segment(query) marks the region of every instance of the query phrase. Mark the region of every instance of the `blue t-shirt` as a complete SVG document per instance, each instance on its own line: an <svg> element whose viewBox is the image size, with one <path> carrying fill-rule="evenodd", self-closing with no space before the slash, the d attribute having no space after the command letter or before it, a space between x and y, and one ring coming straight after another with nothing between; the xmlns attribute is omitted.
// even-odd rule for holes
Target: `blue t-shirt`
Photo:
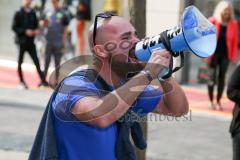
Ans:
<svg viewBox="0 0 240 160"><path fill-rule="evenodd" d="M114 150L117 136L117 130L115 122L108 127L103 129L97 128L86 123L78 121L75 116L71 112L72 108L78 100L87 96L93 96L102 97L101 92L97 88L96 84L92 82L82 76L72 76L67 78L63 81L62 85L59 90L52 102L53 111L54 115L54 124L56 136L57 143L57 147L60 160L95 160L99 159L108 160L115 160L115 154ZM142 115L152 111L155 108L161 97L161 92L152 88L148 85L133 105L132 110ZM66 87L69 88L67 92L65 90Z"/></svg>

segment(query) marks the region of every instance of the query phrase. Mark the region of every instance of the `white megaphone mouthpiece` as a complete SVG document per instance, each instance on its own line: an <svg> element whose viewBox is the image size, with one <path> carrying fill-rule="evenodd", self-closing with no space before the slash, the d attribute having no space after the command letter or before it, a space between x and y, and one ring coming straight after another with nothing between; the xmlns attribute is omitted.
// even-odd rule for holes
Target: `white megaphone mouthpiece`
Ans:
<svg viewBox="0 0 240 160"><path fill-rule="evenodd" d="M180 67L174 69L170 65L168 72L168 76L166 78L170 76L174 72L181 68L183 65L183 52L189 51L193 53L201 58L206 58L210 56L214 53L216 46L216 33L215 26L209 22L207 18L203 16L201 12L194 6L188 6L184 11L182 16L180 25L173 28L165 31L158 35L154 36L150 38L146 38L137 43L135 47L135 55L138 60L142 61L147 62L151 55L152 51L159 49L166 49L171 52L173 57L181 56L182 61Z"/></svg>

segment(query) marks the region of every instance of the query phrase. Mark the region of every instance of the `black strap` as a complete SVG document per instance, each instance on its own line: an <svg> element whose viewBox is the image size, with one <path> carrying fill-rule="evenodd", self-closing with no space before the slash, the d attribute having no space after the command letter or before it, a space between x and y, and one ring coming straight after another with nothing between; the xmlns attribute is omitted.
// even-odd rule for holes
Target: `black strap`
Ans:
<svg viewBox="0 0 240 160"><path fill-rule="evenodd" d="M167 30L165 31L160 34L160 38L165 48L173 55L174 55L173 50L172 52L170 41L168 37L167 36ZM171 77L171 76L173 72L173 60L172 56L171 56L169 68L169 72L164 76L163 75L162 79L166 79L170 77Z"/></svg>
<svg viewBox="0 0 240 160"><path fill-rule="evenodd" d="M169 30L167 30L165 31L160 34L160 38L164 46L172 55L171 60L170 58L169 71L164 77L163 75L162 79L166 79L170 77L171 77L172 74L177 71L184 66L184 56L183 52L173 52L171 48L170 38L167 35L167 31ZM175 67L173 70L173 57L177 57L180 55L181 60L180 65L181 66Z"/></svg>

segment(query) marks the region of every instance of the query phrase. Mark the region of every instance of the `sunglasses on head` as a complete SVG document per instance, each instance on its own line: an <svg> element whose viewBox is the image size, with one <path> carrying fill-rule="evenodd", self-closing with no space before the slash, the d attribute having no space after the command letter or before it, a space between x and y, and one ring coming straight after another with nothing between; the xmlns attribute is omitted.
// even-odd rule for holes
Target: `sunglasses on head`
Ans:
<svg viewBox="0 0 240 160"><path fill-rule="evenodd" d="M93 35L93 41L94 47L96 45L96 41L97 27L97 21L99 17L102 18L106 18L104 19L111 18L113 16L117 16L115 14L108 12L103 12L105 13L100 13L95 16L94 26Z"/></svg>

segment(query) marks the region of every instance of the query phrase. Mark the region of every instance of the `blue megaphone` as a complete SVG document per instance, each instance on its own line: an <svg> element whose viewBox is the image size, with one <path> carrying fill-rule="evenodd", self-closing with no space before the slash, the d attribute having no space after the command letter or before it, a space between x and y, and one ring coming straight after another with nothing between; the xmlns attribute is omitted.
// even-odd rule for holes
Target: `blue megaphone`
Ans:
<svg viewBox="0 0 240 160"><path fill-rule="evenodd" d="M205 58L211 56L214 52L216 48L216 33L215 26L207 20L197 8L193 6L189 6L184 10L180 25L173 28L165 31L158 35L154 36L150 38L146 38L137 43L135 47L135 55L138 60L142 61L147 62L151 55L152 51L160 49L166 49L171 52L173 57L181 56L181 62L180 66L173 69L173 60L171 60L169 68L165 69L161 74L160 72L159 78L164 79L170 77L172 73L173 73L180 69L184 64L184 56L183 52L189 51L193 53L201 58Z"/></svg>

